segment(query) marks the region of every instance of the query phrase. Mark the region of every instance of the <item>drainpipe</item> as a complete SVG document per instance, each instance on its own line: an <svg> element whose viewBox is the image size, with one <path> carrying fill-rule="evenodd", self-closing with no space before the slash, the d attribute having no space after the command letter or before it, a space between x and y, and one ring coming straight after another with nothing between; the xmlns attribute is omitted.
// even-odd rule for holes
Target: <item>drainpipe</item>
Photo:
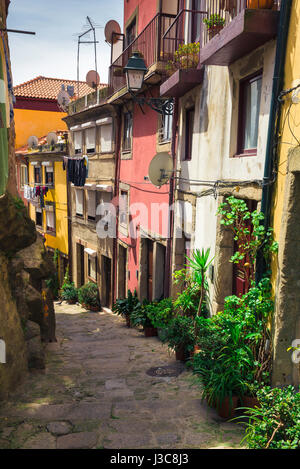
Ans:
<svg viewBox="0 0 300 469"><path fill-rule="evenodd" d="M176 171L177 167L176 148L177 131L178 121L178 105L179 103L178 98L175 98L174 103L173 121L172 128L172 139L171 154L173 162L173 173L170 179L169 202L169 235L167 241L166 258L165 275L165 279L164 296L169 298L170 294L171 277L172 269L172 251L174 231L174 209L170 210L174 202L174 198L176 181Z"/></svg>
<svg viewBox="0 0 300 469"><path fill-rule="evenodd" d="M281 109L281 105L278 99L280 92L283 88L284 80L284 74L286 51L289 26L291 12L292 0L282 0L281 5L277 37L277 41L273 81L269 122L264 173L264 185L262 190L261 211L265 215L264 224L266 230L270 224L271 207L273 188L273 183L269 184L271 180L276 178L276 168L275 163L278 145L278 138L280 125ZM266 267L262 252L258 252L256 278L256 284L260 281L266 270Z"/></svg>
<svg viewBox="0 0 300 469"><path fill-rule="evenodd" d="M121 110L119 106L117 107L116 126L117 127L116 134L116 138L115 161L115 173L114 196L117 198L119 194L120 167L121 159ZM119 218L116 210L116 235L113 239L113 271L112 294L112 303L114 304L116 300L117 292L117 252L118 228Z"/></svg>

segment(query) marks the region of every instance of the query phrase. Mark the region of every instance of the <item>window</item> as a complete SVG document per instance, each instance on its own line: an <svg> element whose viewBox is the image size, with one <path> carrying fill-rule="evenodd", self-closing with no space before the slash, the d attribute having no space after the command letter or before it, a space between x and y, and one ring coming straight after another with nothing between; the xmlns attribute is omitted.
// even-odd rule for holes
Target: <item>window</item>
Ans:
<svg viewBox="0 0 300 469"><path fill-rule="evenodd" d="M26 186L28 183L28 170L27 166L23 165L22 164L20 168L21 188L23 188L25 184Z"/></svg>
<svg viewBox="0 0 300 469"><path fill-rule="evenodd" d="M94 127L86 129L85 133L86 145L86 154L95 153L96 149L96 129L97 128Z"/></svg>
<svg viewBox="0 0 300 469"><path fill-rule="evenodd" d="M88 202L88 219L91 220L95 220L96 218L96 191L92 190L88 190L87 192Z"/></svg>
<svg viewBox="0 0 300 469"><path fill-rule="evenodd" d="M74 137L74 142L75 154L79 154L82 153L82 133L81 131L77 131L73 133Z"/></svg>
<svg viewBox="0 0 300 469"><path fill-rule="evenodd" d="M173 118L173 114L169 115L164 115L160 116L161 124L160 134L159 139L161 143L170 141L172 137L172 128Z"/></svg>
<svg viewBox="0 0 300 469"><path fill-rule="evenodd" d="M48 185L53 186L54 184L54 170L53 166L45 166L45 183Z"/></svg>
<svg viewBox="0 0 300 469"><path fill-rule="evenodd" d="M36 226L40 227L41 229L43 225L43 218L42 209L40 208L36 208Z"/></svg>
<svg viewBox="0 0 300 469"><path fill-rule="evenodd" d="M76 188L75 193L76 216L83 217L83 201L84 191L81 189L77 189Z"/></svg>
<svg viewBox="0 0 300 469"><path fill-rule="evenodd" d="M36 184L40 184L42 183L42 179L41 168L40 166L34 166L34 181Z"/></svg>
<svg viewBox="0 0 300 469"><path fill-rule="evenodd" d="M119 216L120 224L127 227L128 221L128 192L126 191L121 191L120 202L120 206L119 208L120 212Z"/></svg>
<svg viewBox="0 0 300 469"><path fill-rule="evenodd" d="M123 139L123 150L125 151L129 151L131 150L132 138L132 112L128 112L124 114L124 120Z"/></svg>
<svg viewBox="0 0 300 469"><path fill-rule="evenodd" d="M97 280L97 257L92 256L88 255L88 276L93 280Z"/></svg>
<svg viewBox="0 0 300 469"><path fill-rule="evenodd" d="M126 29L126 47L130 45L134 40L136 36L136 18L134 18L132 22L130 24Z"/></svg>
<svg viewBox="0 0 300 469"><path fill-rule="evenodd" d="M262 73L255 75L240 82L239 118L238 139L238 154L243 154L247 155L256 154L257 150L258 128L260 105L262 80Z"/></svg>
<svg viewBox="0 0 300 469"><path fill-rule="evenodd" d="M45 207L46 213L46 229L47 233L51 233L51 234L55 233L55 209L54 205L48 205L48 203Z"/></svg>
<svg viewBox="0 0 300 469"><path fill-rule="evenodd" d="M202 16L203 15L194 13L192 16L192 29L191 27L192 33L191 42L199 42L201 37L202 23ZM192 0L192 10L197 11L205 10L205 8L201 8L201 4L203 4L203 0Z"/></svg>
<svg viewBox="0 0 300 469"><path fill-rule="evenodd" d="M195 111L194 106L193 108L187 109L186 112L185 133L185 149L184 160L191 160L192 156L193 131L194 123L194 117Z"/></svg>
<svg viewBox="0 0 300 469"><path fill-rule="evenodd" d="M100 128L100 137L101 153L105 153L113 151L112 150L112 124L107 124L109 125L101 125Z"/></svg>

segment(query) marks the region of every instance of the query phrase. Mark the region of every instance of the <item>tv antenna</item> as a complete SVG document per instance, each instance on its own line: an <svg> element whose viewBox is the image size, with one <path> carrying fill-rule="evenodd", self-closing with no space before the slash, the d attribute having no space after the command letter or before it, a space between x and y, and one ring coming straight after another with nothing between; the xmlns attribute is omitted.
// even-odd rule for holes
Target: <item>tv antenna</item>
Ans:
<svg viewBox="0 0 300 469"><path fill-rule="evenodd" d="M88 16L86 18L86 23L83 27L84 31L75 35L78 37L77 61L77 97L79 97L79 78L80 60L79 62L80 54L80 44L94 44L94 49L95 71L97 75L97 43L100 43L96 39L96 28L101 28L103 27L97 24ZM90 34L92 34L92 39L90 38ZM97 84L96 87L97 89Z"/></svg>

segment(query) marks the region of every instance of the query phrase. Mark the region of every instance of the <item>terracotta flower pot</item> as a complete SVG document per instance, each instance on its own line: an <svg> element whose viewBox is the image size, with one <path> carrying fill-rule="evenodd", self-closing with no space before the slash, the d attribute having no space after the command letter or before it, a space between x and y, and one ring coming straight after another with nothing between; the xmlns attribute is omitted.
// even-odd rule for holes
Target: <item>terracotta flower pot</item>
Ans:
<svg viewBox="0 0 300 469"><path fill-rule="evenodd" d="M128 314L126 315L125 316L126 324L129 329L131 326L130 316Z"/></svg>
<svg viewBox="0 0 300 469"><path fill-rule="evenodd" d="M238 397L236 396L232 396L232 400L231 401L229 397L226 397L223 401L221 405L218 405L217 409L218 413L219 416L225 419L229 419L234 417L235 411L238 405Z"/></svg>
<svg viewBox="0 0 300 469"><path fill-rule="evenodd" d="M248 0L248 3L247 8L252 9L272 9L272 8L274 4L274 0Z"/></svg>
<svg viewBox="0 0 300 469"><path fill-rule="evenodd" d="M77 300L73 300L69 299L71 300L67 300L67 303L71 305L72 305L76 304Z"/></svg>
<svg viewBox="0 0 300 469"><path fill-rule="evenodd" d="M186 361L186 353L184 345L180 345L180 347L179 345L175 351L176 359L176 360L181 361Z"/></svg>
<svg viewBox="0 0 300 469"><path fill-rule="evenodd" d="M243 396L241 400L242 401L242 405L243 407L247 407L251 408L260 407L260 404L256 396Z"/></svg>
<svg viewBox="0 0 300 469"><path fill-rule="evenodd" d="M217 26L210 27L208 31L209 37L210 39L214 37L215 35L219 34L221 30L222 30L224 26L222 25L215 25Z"/></svg>
<svg viewBox="0 0 300 469"><path fill-rule="evenodd" d="M144 333L145 337L153 337L158 335L157 330L157 328L151 327L145 327L144 329Z"/></svg>
<svg viewBox="0 0 300 469"><path fill-rule="evenodd" d="M82 308L83 307L88 310L95 312L99 312L99 308L100 309L98 306L94 306L85 304L82 304Z"/></svg>

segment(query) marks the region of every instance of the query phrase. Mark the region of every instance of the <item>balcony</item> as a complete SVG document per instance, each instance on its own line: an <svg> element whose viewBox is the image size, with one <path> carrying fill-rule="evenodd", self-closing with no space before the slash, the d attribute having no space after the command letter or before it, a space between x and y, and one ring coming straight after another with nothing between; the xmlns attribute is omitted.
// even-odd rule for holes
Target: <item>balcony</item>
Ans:
<svg viewBox="0 0 300 469"><path fill-rule="evenodd" d="M71 102L68 106L68 115L72 115L77 113L94 107L105 103L108 95L108 87L103 87L76 100Z"/></svg>
<svg viewBox="0 0 300 469"><path fill-rule="evenodd" d="M163 37L164 47L164 58L167 62L166 67L166 71L163 82L160 88L160 95L166 97L180 97L196 86L202 83L203 77L203 67L199 65L201 40L203 36L204 25L203 20L208 14L204 11L189 10L185 9L180 11L176 18L167 30Z"/></svg>
<svg viewBox="0 0 300 469"><path fill-rule="evenodd" d="M176 15L164 14L158 13L135 39L111 65L109 72L109 93L111 96L123 89L126 85L126 79L123 70L134 51L138 51L142 54L149 72L145 75L145 81L151 82L153 72L158 71L162 72L164 68L164 63L168 56L168 50L164 49L165 43L162 39L164 34L172 23Z"/></svg>
<svg viewBox="0 0 300 469"><path fill-rule="evenodd" d="M276 36L280 5L276 0L212 0L207 2L207 18L210 19L214 14L219 16L221 25L219 27L205 27L203 32L200 56L200 64L227 66L272 39Z"/></svg>

